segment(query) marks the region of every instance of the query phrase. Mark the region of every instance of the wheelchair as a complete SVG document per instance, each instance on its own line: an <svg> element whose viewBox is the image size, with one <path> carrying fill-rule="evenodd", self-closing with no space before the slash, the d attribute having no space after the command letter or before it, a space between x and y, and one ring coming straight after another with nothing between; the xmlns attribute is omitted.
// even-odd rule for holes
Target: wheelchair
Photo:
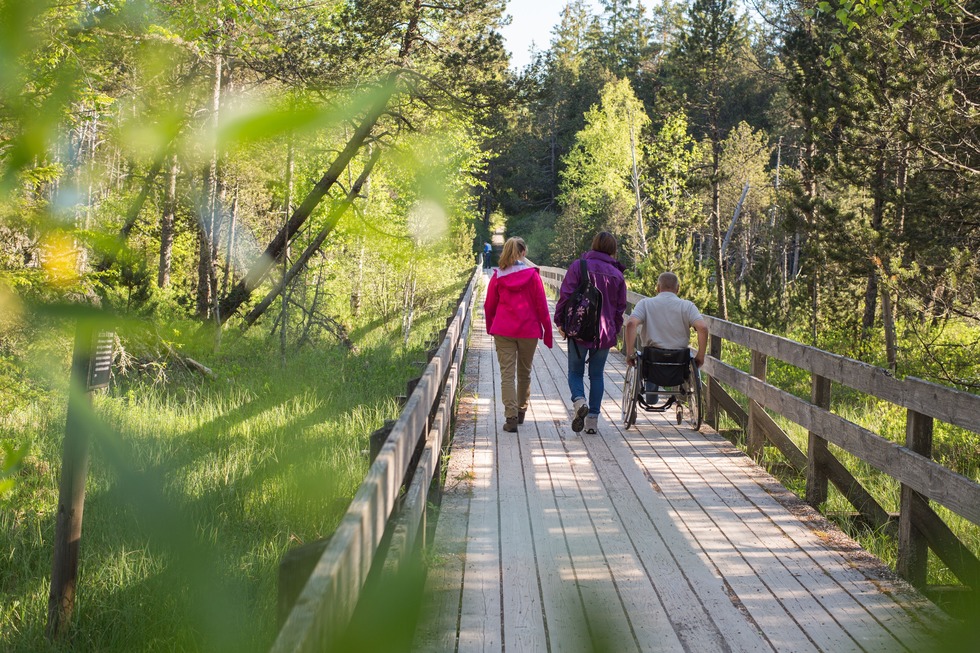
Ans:
<svg viewBox="0 0 980 653"><path fill-rule="evenodd" d="M635 350L638 352L634 367L627 367L622 397L621 418L626 429L635 424L638 410L648 412L663 413L672 408L676 408L676 422L679 426L685 417L696 431L701 428L703 411L701 375L692 350L688 348L672 350L649 346ZM646 392L644 380L658 385L658 390Z"/></svg>

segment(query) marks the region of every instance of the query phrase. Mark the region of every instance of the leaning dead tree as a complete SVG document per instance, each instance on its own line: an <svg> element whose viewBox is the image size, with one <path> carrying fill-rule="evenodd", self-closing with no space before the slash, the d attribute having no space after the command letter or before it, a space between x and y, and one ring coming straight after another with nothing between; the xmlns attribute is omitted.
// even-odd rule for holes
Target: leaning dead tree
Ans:
<svg viewBox="0 0 980 653"><path fill-rule="evenodd" d="M252 293L262 282L282 255L286 247L340 177L353 158L368 139L376 123L387 110L390 101L396 91L399 71L389 73L378 92L367 113L344 148L321 179L307 195L301 204L261 255L221 302L219 309L221 325L251 297Z"/></svg>
<svg viewBox="0 0 980 653"><path fill-rule="evenodd" d="M310 258L316 253L338 222L340 218L353 203L359 194L380 156L380 148L375 148L370 159L344 199L332 208L329 214L324 226L284 275L280 282L273 287L261 302L252 309L244 318L245 328L252 325L271 305L274 300L286 287L305 267Z"/></svg>

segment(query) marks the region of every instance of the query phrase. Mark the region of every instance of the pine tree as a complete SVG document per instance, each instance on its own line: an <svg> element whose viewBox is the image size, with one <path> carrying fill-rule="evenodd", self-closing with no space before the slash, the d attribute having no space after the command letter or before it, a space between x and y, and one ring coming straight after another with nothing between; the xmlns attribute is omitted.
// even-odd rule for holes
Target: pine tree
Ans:
<svg viewBox="0 0 980 653"><path fill-rule="evenodd" d="M720 249L722 235L720 223L721 201L720 187L722 182L720 165L722 142L733 123L731 116L726 114L727 100L726 94L738 70L738 58L744 49L745 39L744 31L736 15L734 0L695 0L688 9L685 29L682 33L672 58L670 77L681 95L686 96L694 128L707 140L710 163L709 177L711 188L710 210L715 266L715 279L720 317L727 320L726 272Z"/></svg>

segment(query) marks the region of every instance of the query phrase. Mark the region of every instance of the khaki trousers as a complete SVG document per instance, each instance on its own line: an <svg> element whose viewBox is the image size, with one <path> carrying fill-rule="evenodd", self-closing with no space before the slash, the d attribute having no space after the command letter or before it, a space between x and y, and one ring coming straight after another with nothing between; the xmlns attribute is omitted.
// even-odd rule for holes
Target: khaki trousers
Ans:
<svg viewBox="0 0 980 653"><path fill-rule="evenodd" d="M506 418L517 418L519 410L526 410L530 395L530 375L533 359L538 342L538 338L514 338L499 336L494 336L497 355L501 371L501 392Z"/></svg>

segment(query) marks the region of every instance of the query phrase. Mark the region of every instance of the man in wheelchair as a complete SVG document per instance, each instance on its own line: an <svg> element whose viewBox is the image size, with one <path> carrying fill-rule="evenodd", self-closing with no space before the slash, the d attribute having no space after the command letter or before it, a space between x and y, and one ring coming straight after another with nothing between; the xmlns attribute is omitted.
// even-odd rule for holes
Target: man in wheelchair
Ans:
<svg viewBox="0 0 980 653"><path fill-rule="evenodd" d="M679 279L673 272L664 272L658 278L656 295L639 301L625 326L625 342L627 365L636 366L638 353L636 349L638 327L642 326L639 339L642 375L646 392L642 402L648 410L658 403L657 391L659 387L680 386L687 376L691 358L689 346L691 329L696 332L698 342L697 351L693 358L696 367L700 368L704 361L708 337L707 325L696 306L691 302L678 297ZM658 408L663 410L673 402L669 401Z"/></svg>

